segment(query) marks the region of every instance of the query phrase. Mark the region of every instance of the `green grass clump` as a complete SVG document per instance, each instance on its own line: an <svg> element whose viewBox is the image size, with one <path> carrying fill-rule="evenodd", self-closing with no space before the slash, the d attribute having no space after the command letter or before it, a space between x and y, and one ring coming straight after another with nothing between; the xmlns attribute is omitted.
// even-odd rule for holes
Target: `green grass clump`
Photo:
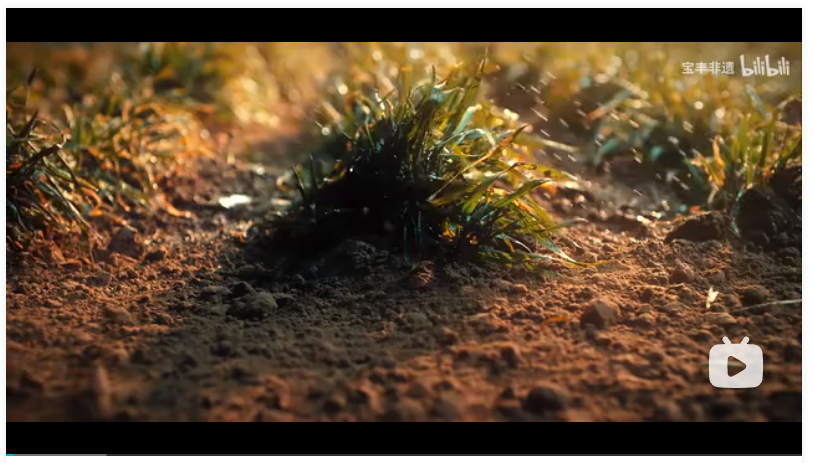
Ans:
<svg viewBox="0 0 813 463"><path fill-rule="evenodd" d="M310 141L326 145L315 151L317 156L341 153L341 149L333 149L333 144L345 145L344 137L324 136L335 133L354 134L365 120L355 116L360 101L368 100L370 95L395 95L402 89L434 79L438 75L448 75L458 70L464 60L461 55L476 61L474 51L460 50L462 46L442 43L376 42L336 43L337 54L343 65L337 70L329 74L322 86L322 97L316 117L315 130L310 134ZM481 109L477 114L479 118L475 123L486 125L493 129L511 130L519 128L517 115L481 101ZM482 74L487 74L497 67L492 63L486 63ZM478 92L482 94L481 86L482 82L478 82Z"/></svg>
<svg viewBox="0 0 813 463"><path fill-rule="evenodd" d="M433 76L410 85L411 75L408 69L400 75L398 88L389 94L354 95L343 113L335 111L333 125L324 127L325 142L310 162L294 168L295 183L300 196L291 209L255 226L255 232L269 233L273 243L305 253L349 238L373 234L387 236L393 248L411 256L429 253L448 257L513 264L530 264L541 259L553 259L575 264L552 240L568 222L555 223L545 210L531 198L531 192L553 180L568 178L567 174L532 164L523 148L523 127L504 131L504 120L494 116L493 109L478 102L484 62L475 70L457 69L440 81Z"/></svg>
<svg viewBox="0 0 813 463"><path fill-rule="evenodd" d="M103 217L117 223L127 222L123 213L134 211L151 212L162 211L175 216L189 216L174 208L166 199L162 191L172 185L172 179L179 171L194 168L191 164L197 156L212 156L211 143L206 132L191 111L154 95L150 86L130 87L114 74L108 86L97 95L85 95L79 103L62 105L62 115L44 115L37 111L29 111L29 91L21 102L13 90L7 93L6 119L7 123L6 161L7 199L7 250L23 251L38 237L51 236L52 230L67 233L79 229L88 240L95 236L91 219ZM34 81L33 72L27 83L28 89Z"/></svg>
<svg viewBox="0 0 813 463"><path fill-rule="evenodd" d="M758 230L772 236L780 232L789 225L801 222L802 180L802 139L801 126L788 125L780 120L787 104L796 99L792 96L771 109L752 89L748 89L756 110L741 114L737 129L727 137L717 136L714 141L711 157L699 153L688 165L698 183L697 187L709 192L707 203L711 208L731 212L735 219L735 225L743 232Z"/></svg>
<svg viewBox="0 0 813 463"><path fill-rule="evenodd" d="M78 228L87 238L92 231L83 214L99 203L93 185L76 176L66 157L64 147L67 139L34 112L30 115L26 109L28 97L21 103L13 101L14 89L7 93L6 120L6 190L7 232L6 236L7 250L22 251L38 236L43 236L54 230L66 232ZM33 72L28 82L33 81Z"/></svg>

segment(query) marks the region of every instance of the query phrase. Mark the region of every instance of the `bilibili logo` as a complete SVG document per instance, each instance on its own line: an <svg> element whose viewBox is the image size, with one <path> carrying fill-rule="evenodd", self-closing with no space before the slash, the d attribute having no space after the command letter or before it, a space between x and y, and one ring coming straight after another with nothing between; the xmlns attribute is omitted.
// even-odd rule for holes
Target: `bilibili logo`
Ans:
<svg viewBox="0 0 813 463"><path fill-rule="evenodd" d="M750 63L750 67L746 66L746 55L740 55L740 60L742 72L742 76L766 76L770 77L779 76L790 75L790 63L783 57L774 63L775 67L772 67L771 57L768 54L763 57L758 57Z"/></svg>

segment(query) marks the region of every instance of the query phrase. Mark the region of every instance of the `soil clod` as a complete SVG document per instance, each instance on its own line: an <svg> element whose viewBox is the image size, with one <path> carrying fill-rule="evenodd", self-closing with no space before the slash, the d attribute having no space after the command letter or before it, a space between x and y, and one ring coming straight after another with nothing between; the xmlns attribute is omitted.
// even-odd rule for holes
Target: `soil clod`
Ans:
<svg viewBox="0 0 813 463"><path fill-rule="evenodd" d="M664 241L668 244L678 239L696 242L702 242L722 239L728 226L728 222L724 216L718 212L711 212L699 216L693 217L680 224L668 234Z"/></svg>
<svg viewBox="0 0 813 463"><path fill-rule="evenodd" d="M112 305L105 305L102 309L103 315L109 320L115 323L124 324L133 324L133 319L130 313L124 308Z"/></svg>
<svg viewBox="0 0 813 463"><path fill-rule="evenodd" d="M694 273L689 269L681 266L673 271L670 276L669 279L670 284L686 284L694 282Z"/></svg>
<svg viewBox="0 0 813 463"><path fill-rule="evenodd" d="M750 306L754 305L763 304L767 302L771 293L764 287L760 286L753 286L744 290L741 295L741 301L744 306Z"/></svg>
<svg viewBox="0 0 813 463"><path fill-rule="evenodd" d="M581 322L582 328L591 325L598 329L606 329L617 321L619 316L619 310L616 304L608 300L601 299L590 302L584 307Z"/></svg>
<svg viewBox="0 0 813 463"><path fill-rule="evenodd" d="M735 325L739 322L731 315L727 313L712 312L705 315L703 319L706 323L713 325L727 326L728 325Z"/></svg>
<svg viewBox="0 0 813 463"><path fill-rule="evenodd" d="M108 251L120 254L136 259L140 259L144 252L144 248L139 239L136 230L127 226L123 226L115 233L110 242L107 249Z"/></svg>
<svg viewBox="0 0 813 463"><path fill-rule="evenodd" d="M232 289L230 294L232 298L236 299L244 296L256 294L256 290L247 282L243 281L236 284Z"/></svg>
<svg viewBox="0 0 813 463"><path fill-rule="evenodd" d="M145 255L144 260L149 263L154 263L159 262L165 259L167 255L166 251L162 249L159 249L148 253Z"/></svg>
<svg viewBox="0 0 813 463"><path fill-rule="evenodd" d="M227 315L244 320L255 320L267 318L273 314L278 308L277 302L272 294L265 292L259 292L257 293L248 295L234 302L227 311Z"/></svg>
<svg viewBox="0 0 813 463"><path fill-rule="evenodd" d="M537 386L530 391L526 398L524 406L527 411L537 414L544 414L550 412L558 412L566 409L569 405L571 400L570 395L566 390L556 385L550 384L543 384Z"/></svg>

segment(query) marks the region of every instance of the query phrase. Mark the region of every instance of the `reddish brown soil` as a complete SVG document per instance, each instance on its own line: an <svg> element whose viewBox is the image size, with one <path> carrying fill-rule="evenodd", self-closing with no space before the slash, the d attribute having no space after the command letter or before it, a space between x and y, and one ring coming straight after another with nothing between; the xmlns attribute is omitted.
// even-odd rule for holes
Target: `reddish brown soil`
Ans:
<svg viewBox="0 0 813 463"><path fill-rule="evenodd" d="M581 252L568 248L579 260L612 260L609 265L587 270L553 266L531 270L498 270L468 265L410 263L361 241L350 241L298 273L277 277L240 244L251 210L226 211L210 204L223 194L267 195L275 182L246 168L207 164L196 178L178 182L171 193L176 206L197 214L194 220L161 215L133 221L144 250L134 243L119 249L138 258L100 252L97 268L59 265L60 258L9 264L7 285L7 418L11 421L75 420L202 421L376 420L553 421L801 421L801 305L772 305L743 311L743 306L801 298L801 248L793 247L763 253L726 238L700 243L678 240L664 244L671 223L643 223L617 212L626 203L653 195L599 179L583 192L563 190L546 200L554 211L585 216L591 223L567 232L586 248ZM720 390L708 384L708 351L727 335L736 344L746 335L765 353L764 383L756 389ZM707 309L709 287L721 293ZM107 241L116 233L112 227L102 230ZM609 311L604 319L593 312Z"/></svg>

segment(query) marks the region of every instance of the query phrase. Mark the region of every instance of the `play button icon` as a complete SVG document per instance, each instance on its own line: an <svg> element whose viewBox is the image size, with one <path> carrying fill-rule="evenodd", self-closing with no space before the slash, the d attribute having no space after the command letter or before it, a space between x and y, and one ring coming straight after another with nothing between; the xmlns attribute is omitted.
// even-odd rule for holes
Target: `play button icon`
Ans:
<svg viewBox="0 0 813 463"><path fill-rule="evenodd" d="M744 388L754 388L760 385L763 379L763 356L762 351L758 346L748 344L749 338L745 337L740 344L732 344L728 338L724 336L722 344L713 346L709 355L709 376L710 382L714 387L739 389Z"/></svg>

